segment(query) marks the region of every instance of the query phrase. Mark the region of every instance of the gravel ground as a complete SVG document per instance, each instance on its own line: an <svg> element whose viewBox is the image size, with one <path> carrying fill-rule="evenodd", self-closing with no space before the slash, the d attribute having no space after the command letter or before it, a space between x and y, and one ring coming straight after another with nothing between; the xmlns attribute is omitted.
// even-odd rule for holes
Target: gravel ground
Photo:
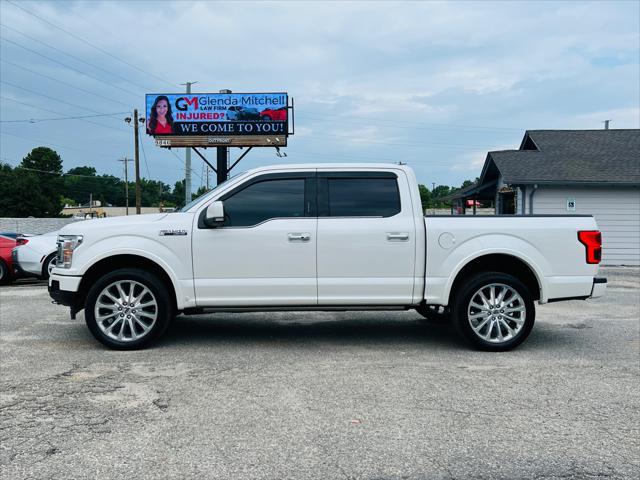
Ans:
<svg viewBox="0 0 640 480"><path fill-rule="evenodd" d="M501 354L471 351L461 344L450 326L422 321L416 312L222 314L179 317L155 348L134 352L110 352L92 339L81 316L72 322L66 308L51 304L44 285L28 284L0 288L0 479L38 478L167 479L315 479L640 478L640 270L629 268L605 268L601 273L609 278L608 295L598 300L550 304L538 308L538 319L530 338L517 350Z"/></svg>

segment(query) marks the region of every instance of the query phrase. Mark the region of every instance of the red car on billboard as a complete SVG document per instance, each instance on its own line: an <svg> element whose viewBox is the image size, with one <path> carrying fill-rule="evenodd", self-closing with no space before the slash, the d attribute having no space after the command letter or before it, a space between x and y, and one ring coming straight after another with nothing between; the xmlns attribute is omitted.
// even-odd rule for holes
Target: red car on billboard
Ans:
<svg viewBox="0 0 640 480"><path fill-rule="evenodd" d="M17 234L15 233L0 232L0 285L10 283L14 278L14 270L12 258L12 250L16 245L16 240Z"/></svg>
<svg viewBox="0 0 640 480"><path fill-rule="evenodd" d="M262 120L267 121L287 121L287 111L286 107L282 107L277 109L265 109L260 112L260 116Z"/></svg>

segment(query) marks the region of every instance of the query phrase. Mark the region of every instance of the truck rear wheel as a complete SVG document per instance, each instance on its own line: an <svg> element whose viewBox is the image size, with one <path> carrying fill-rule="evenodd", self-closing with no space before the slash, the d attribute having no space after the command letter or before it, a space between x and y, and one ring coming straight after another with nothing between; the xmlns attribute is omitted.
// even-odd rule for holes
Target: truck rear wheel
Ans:
<svg viewBox="0 0 640 480"><path fill-rule="evenodd" d="M466 340L479 349L490 351L504 351L512 349L521 344L529 336L535 321L535 308L531 294L525 285L513 275L497 272L487 272L473 276L462 285L452 305L452 318L458 331Z"/></svg>
<svg viewBox="0 0 640 480"><path fill-rule="evenodd" d="M144 348L157 339L165 332L173 317L173 309L169 291L163 282L156 275L140 269L126 268L109 273L98 279L88 293L85 308L85 318L88 328L96 339L110 348L124 350Z"/></svg>

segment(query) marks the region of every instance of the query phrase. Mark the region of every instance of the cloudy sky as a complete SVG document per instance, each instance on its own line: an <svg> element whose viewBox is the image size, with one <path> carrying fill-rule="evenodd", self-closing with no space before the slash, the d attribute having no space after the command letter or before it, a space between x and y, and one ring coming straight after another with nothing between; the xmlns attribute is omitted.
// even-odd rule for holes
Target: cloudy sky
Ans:
<svg viewBox="0 0 640 480"><path fill-rule="evenodd" d="M193 92L216 92L224 87L237 92L286 91L295 101L295 136L290 138L286 158L277 158L273 149L253 149L239 165L240 170L273 163L342 162L405 162L415 169L420 183L456 185L478 176L488 150L518 148L525 129L601 129L605 119L612 119L611 128L640 128L640 2L307 2L61 1L0 1L1 46L0 55L0 161L15 165L35 146L47 145L61 153L65 170L80 165L93 165L99 172L122 176L122 156L133 156L133 131L123 120L135 107L143 112L145 92L180 93L187 81L196 82ZM143 133L142 175L171 184L184 177L184 151L160 149ZM193 190L204 182L203 163L193 155ZM206 154L213 162L216 151L209 149ZM242 153L235 147L232 159Z"/></svg>

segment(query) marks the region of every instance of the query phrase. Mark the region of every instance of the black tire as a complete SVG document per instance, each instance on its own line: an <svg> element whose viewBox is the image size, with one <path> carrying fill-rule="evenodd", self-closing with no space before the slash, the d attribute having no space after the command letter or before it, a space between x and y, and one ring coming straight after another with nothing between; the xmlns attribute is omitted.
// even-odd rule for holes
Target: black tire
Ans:
<svg viewBox="0 0 640 480"><path fill-rule="evenodd" d="M508 274L497 272L486 272L475 275L464 282L460 287L452 303L452 319L459 333L465 340L478 349L489 351L507 351L519 346L529 335L535 323L535 308L532 295L526 286L517 278ZM503 307L494 308L493 313L485 313L471 305L472 298L478 299L477 294L482 288L484 293L490 292L491 284L497 284L496 289L500 289L499 285L506 286L515 291L520 298L510 304L508 300L512 297L505 295L507 302ZM469 312L473 312L472 316L480 314L487 316L476 319L476 328L489 317L495 318L492 322L488 319L486 327L480 328L477 334L471 324L473 320L469 318ZM502 342L498 337L490 341L482 337L483 330L485 336L491 338L494 333L505 338ZM523 311L513 313L509 312L514 306L518 306ZM514 316L523 324L519 328ZM505 310L513 316L503 315ZM513 330L518 333L512 334ZM497 307L498 303L492 306Z"/></svg>
<svg viewBox="0 0 640 480"><path fill-rule="evenodd" d="M98 279L88 292L84 308L86 324L93 335L99 342L113 349L120 350L132 350L145 348L159 338L169 326L175 314L170 291L163 281L154 274L145 270L134 268L123 268L107 274ZM96 301L106 288L118 281L133 282L147 288L154 298L156 306L154 311L156 318L149 331L137 339L126 339L120 340L112 338L102 331L95 316ZM127 328L132 338L130 326L125 326L126 320L116 318L122 314L117 314L113 322L122 321L122 326L120 330L124 329L125 333ZM130 313L128 309L122 313Z"/></svg>
<svg viewBox="0 0 640 480"><path fill-rule="evenodd" d="M416 308L417 312L421 315L427 320L434 322L444 323L449 322L451 317L450 310L448 307L437 306L433 305L421 305Z"/></svg>
<svg viewBox="0 0 640 480"><path fill-rule="evenodd" d="M5 285L10 283L13 279L9 268L6 263L2 260L0 260L0 285Z"/></svg>
<svg viewBox="0 0 640 480"><path fill-rule="evenodd" d="M55 263L56 257L56 253L52 253L47 257L43 263L41 278L41 279L48 280L49 276L49 267L52 261L53 262Z"/></svg>

